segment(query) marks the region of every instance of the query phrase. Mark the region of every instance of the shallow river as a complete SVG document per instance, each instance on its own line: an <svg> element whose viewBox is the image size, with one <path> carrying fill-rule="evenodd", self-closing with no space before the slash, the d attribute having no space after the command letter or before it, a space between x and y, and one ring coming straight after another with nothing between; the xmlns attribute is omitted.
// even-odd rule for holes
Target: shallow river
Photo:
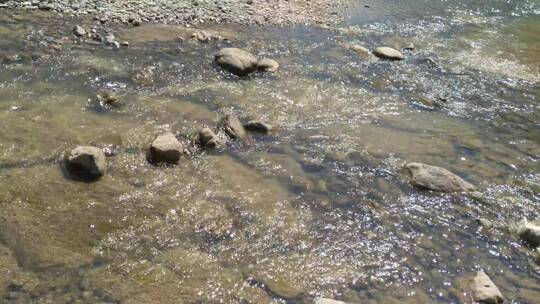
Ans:
<svg viewBox="0 0 540 304"><path fill-rule="evenodd" d="M484 268L510 303L540 303L540 271L530 250L504 227L524 218L533 219L540 214L540 4L537 0L481 1L380 0L361 3L347 12L348 20L335 31L312 27L280 28L205 25L200 27L230 40L201 43L189 39L193 30L174 26L145 25L138 27L101 24L131 46L115 49L99 44L79 43L72 33L73 24L96 25L99 21L47 18L45 14L0 10L0 174L0 303L312 303L319 295L352 303L470 303L463 277ZM233 112L243 119L260 119L280 127L268 135L251 134L248 139L223 149L184 157L178 166L165 168L148 165L144 154L155 133L172 130L187 143L202 126L214 127L224 114ZM413 188L404 176L401 167L412 160L445 167L479 187L481 197L434 193ZM60 160L65 149L85 145L118 145L118 155L108 158L108 173L94 183L69 180L64 174ZM212 53L230 44L279 61L282 67L277 74L253 74L243 80L223 72L212 61ZM413 43L415 50L403 50L406 60L395 62L360 57L346 47L358 43L371 49L384 44L401 49ZM94 96L101 91L115 92L123 104L118 108L102 107ZM479 219L492 221L493 227L480 226Z"/></svg>

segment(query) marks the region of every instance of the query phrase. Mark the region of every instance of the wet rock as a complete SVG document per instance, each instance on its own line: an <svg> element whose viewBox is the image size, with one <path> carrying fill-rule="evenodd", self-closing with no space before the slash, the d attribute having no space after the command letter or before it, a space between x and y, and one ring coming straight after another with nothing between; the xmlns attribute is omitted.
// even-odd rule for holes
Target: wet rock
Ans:
<svg viewBox="0 0 540 304"><path fill-rule="evenodd" d="M498 304L503 303L504 300L500 291L485 272L482 270L477 273L472 282L472 287L473 297L474 301L481 303L490 304Z"/></svg>
<svg viewBox="0 0 540 304"><path fill-rule="evenodd" d="M443 168L420 163L407 163L404 168L410 178L411 184L418 187L436 191L447 192L475 191L477 189L474 186L453 173Z"/></svg>
<svg viewBox="0 0 540 304"><path fill-rule="evenodd" d="M74 34L79 37L85 36L87 34L86 30L82 27L78 25L76 25L75 27L74 25L73 32Z"/></svg>
<svg viewBox="0 0 540 304"><path fill-rule="evenodd" d="M223 144L222 142L214 132L209 128L204 128L199 131L199 132L197 140L197 144L203 147L208 148L216 148L222 145Z"/></svg>
<svg viewBox="0 0 540 304"><path fill-rule="evenodd" d="M530 222L525 219L518 225L517 229L517 233L520 238L528 245L534 248L539 247L540 245L540 226Z"/></svg>
<svg viewBox="0 0 540 304"><path fill-rule="evenodd" d="M388 47L377 47L373 52L374 55L378 57L383 59L396 60L400 60L404 59L404 57L402 53L395 49Z"/></svg>
<svg viewBox="0 0 540 304"><path fill-rule="evenodd" d="M125 47L129 47L130 45L128 41L123 41L122 43L121 41L121 46Z"/></svg>
<svg viewBox="0 0 540 304"><path fill-rule="evenodd" d="M356 53L356 54L360 56L365 57L369 56L370 53L368 49L362 46L358 45L354 45L349 48Z"/></svg>
<svg viewBox="0 0 540 304"><path fill-rule="evenodd" d="M244 127L236 115L232 114L227 114L229 115L226 115L222 122L222 128L223 130L227 135L233 139L242 139L246 137L247 135L246 131Z"/></svg>
<svg viewBox="0 0 540 304"><path fill-rule="evenodd" d="M122 104L118 97L114 94L110 92L103 92L101 93L96 95L96 97L101 106L107 106L115 108L119 108Z"/></svg>
<svg viewBox="0 0 540 304"><path fill-rule="evenodd" d="M331 299L327 298L319 298L315 300L314 304L346 304L345 302Z"/></svg>
<svg viewBox="0 0 540 304"><path fill-rule="evenodd" d="M248 123L244 124L244 129L248 131L254 132L267 133L271 132L274 128L272 125L263 122L257 121L249 121Z"/></svg>
<svg viewBox="0 0 540 304"><path fill-rule="evenodd" d="M99 148L91 146L79 146L67 153L65 157L66 167L70 173L80 177L93 178L97 178L103 175L106 170L106 161L104 152Z"/></svg>
<svg viewBox="0 0 540 304"><path fill-rule="evenodd" d="M177 139L174 134L170 133L166 133L161 135L156 136L152 142L149 148L149 153L148 158L150 162L157 164L165 163L166 164L174 164L178 163L183 152L183 146Z"/></svg>
<svg viewBox="0 0 540 304"><path fill-rule="evenodd" d="M270 72L276 72L279 68L279 63L273 59L265 58L260 60L257 63L257 69L261 71Z"/></svg>
<svg viewBox="0 0 540 304"><path fill-rule="evenodd" d="M236 75L241 76L245 76L253 72L257 69L257 64L258 60L254 55L246 51L236 48L224 48L215 54L214 57L215 61L223 68L228 71Z"/></svg>

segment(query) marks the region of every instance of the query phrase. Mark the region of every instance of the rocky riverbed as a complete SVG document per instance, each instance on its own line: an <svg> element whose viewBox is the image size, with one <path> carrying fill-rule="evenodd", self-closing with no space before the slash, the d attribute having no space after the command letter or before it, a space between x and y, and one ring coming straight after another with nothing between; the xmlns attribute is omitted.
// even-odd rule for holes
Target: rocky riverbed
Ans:
<svg viewBox="0 0 540 304"><path fill-rule="evenodd" d="M304 303L308 304L379 303L504 303L535 304L540 296L540 221L540 170L538 41L540 24L533 1L494 1L487 10L484 2L450 1L384 0L358 4L337 16L341 22L331 29L267 20L263 27L249 21L168 23L142 20L144 14L122 20L86 12L81 3L76 13L56 11L37 2L16 2L28 8L0 8L0 236L0 303ZM86 2L105 8L122 2ZM310 5L301 1L279 1L278 5ZM320 16L332 16L333 10L321 9ZM255 1L251 5L272 3Z"/></svg>

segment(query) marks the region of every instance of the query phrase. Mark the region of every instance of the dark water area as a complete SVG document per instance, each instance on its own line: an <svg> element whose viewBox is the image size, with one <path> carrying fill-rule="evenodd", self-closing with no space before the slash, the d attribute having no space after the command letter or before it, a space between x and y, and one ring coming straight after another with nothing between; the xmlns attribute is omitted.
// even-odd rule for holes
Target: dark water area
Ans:
<svg viewBox="0 0 540 304"><path fill-rule="evenodd" d="M540 269L537 255L508 228L524 218L534 220L540 212L540 12L539 1L410 1L363 1L347 12L346 22L335 29L303 26L289 29L206 24L200 28L228 39L201 43L189 37L197 29L160 25L130 27L87 19L51 18L43 13L0 11L0 303L312 303L320 296L352 303L471 303L466 277L483 268L510 303L540 303ZM174 131L186 144L201 127L214 127L223 115L233 112L243 120L258 119L279 127L268 135L251 133L248 139L221 150L185 156L177 167L155 167L146 161L145 152L155 133ZM118 145L118 154L107 159L108 171L98 182L89 183L70 180L62 172L61 159L67 148L89 144L101 147ZM422 162L446 168L479 187L476 195L436 193L412 187L401 168L408 162ZM230 45L245 48L260 57L276 58L281 67L276 74L256 73L241 79L226 73L213 63L213 52ZM71 33L75 24L110 32L131 46L117 49L100 44L81 41ZM359 56L349 48L356 43L370 49L383 45L401 50L406 59L397 62ZM118 95L122 103L118 108L103 107L94 97L103 90Z"/></svg>

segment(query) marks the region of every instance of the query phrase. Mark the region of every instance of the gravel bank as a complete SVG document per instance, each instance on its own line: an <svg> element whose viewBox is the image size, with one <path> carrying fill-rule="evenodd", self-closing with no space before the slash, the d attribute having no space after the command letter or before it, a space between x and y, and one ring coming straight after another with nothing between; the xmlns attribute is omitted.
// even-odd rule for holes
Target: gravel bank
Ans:
<svg viewBox="0 0 540 304"><path fill-rule="evenodd" d="M351 0L292 0L288 1L282 0L175 0L90 0L70 1L66 0L52 1L11 1L0 2L0 8L40 9L55 12L66 15L93 15L104 20L114 20L124 22L131 20L146 22L174 24L196 24L206 22L249 24L271 24L285 26L300 24L314 24L333 25L341 20L340 14Z"/></svg>

